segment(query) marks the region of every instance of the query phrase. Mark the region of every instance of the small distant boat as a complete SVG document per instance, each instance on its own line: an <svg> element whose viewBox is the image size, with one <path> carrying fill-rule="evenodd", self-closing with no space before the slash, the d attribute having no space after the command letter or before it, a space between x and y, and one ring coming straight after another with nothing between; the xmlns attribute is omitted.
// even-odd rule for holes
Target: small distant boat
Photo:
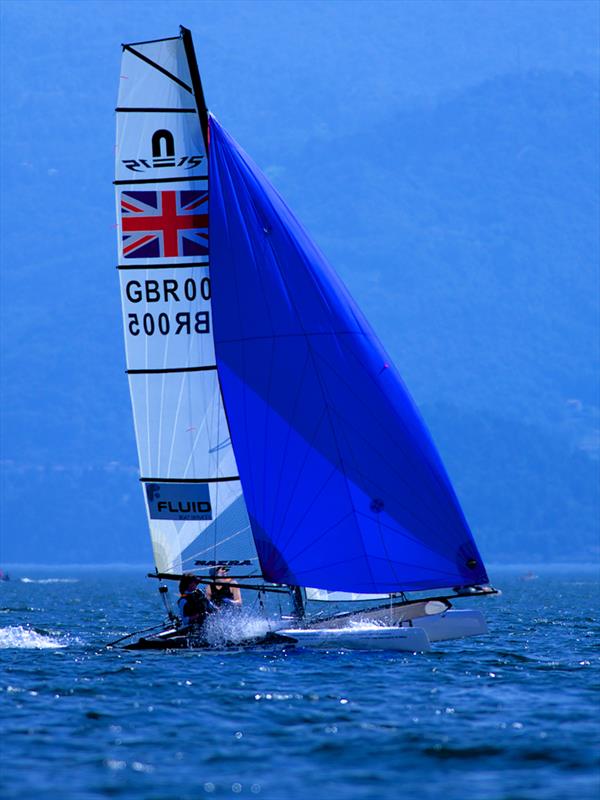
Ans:
<svg viewBox="0 0 600 800"><path fill-rule="evenodd" d="M179 36L124 45L117 113L116 180L118 254L127 365L141 474L157 577L169 619L162 630L125 646L135 649L203 648L209 645L203 632L184 627L168 603L168 583L192 572L209 584L208 570L224 563L237 571L230 579L270 622L267 634L249 634L242 644L426 651L436 642L486 633L481 612L452 608L455 597L496 595L442 462L418 412L389 356L341 281L264 175L207 109L190 31L182 27ZM241 644L225 637L222 646Z"/></svg>
<svg viewBox="0 0 600 800"><path fill-rule="evenodd" d="M6 582L10 580L10 575L1 570L0 571L0 582Z"/></svg>
<svg viewBox="0 0 600 800"><path fill-rule="evenodd" d="M521 580L528 581L537 579L539 576L532 571L531 570L521 576Z"/></svg>

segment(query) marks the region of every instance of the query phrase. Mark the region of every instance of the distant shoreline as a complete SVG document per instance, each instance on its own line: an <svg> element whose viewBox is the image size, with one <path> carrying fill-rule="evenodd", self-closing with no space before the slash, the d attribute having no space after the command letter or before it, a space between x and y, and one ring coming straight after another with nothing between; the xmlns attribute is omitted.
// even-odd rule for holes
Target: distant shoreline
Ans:
<svg viewBox="0 0 600 800"><path fill-rule="evenodd" d="M5 573L22 573L27 570L38 571L42 570L51 571L63 571L67 570L84 572L95 571L107 572L112 571L132 572L132 571L145 573L154 572L154 566L150 564L120 563L110 563L88 564L76 563L50 564L27 562L20 563L16 562L12 563L8 562L0 566ZM600 572L600 558L594 562L587 561L575 562L577 561L567 562L562 561L550 562L546 561L542 562L531 561L525 562L492 562L486 565L489 573L492 578L495 571L526 572L534 569L541 573L574 570L588 572Z"/></svg>

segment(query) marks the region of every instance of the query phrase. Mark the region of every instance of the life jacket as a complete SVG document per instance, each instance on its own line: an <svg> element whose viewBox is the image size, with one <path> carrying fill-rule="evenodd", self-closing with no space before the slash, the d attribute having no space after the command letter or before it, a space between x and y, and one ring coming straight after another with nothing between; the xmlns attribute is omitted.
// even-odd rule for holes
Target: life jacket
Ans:
<svg viewBox="0 0 600 800"><path fill-rule="evenodd" d="M196 589L192 592L181 595L177 602L180 616L184 625L196 624L201 625L205 622L207 616L210 611L210 603L204 593Z"/></svg>
<svg viewBox="0 0 600 800"><path fill-rule="evenodd" d="M217 584L215 583L210 583L211 595L211 602L218 606L222 605L226 601L233 601L234 597L232 589L228 583Z"/></svg>

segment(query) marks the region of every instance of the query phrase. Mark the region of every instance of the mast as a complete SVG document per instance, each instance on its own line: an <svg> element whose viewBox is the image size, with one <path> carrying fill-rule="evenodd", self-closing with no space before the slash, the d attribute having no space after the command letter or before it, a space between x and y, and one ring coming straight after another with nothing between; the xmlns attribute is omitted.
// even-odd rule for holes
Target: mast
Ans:
<svg viewBox="0 0 600 800"><path fill-rule="evenodd" d="M207 155L207 162L208 176L210 179L210 157L209 144L210 140L209 127L209 113L206 102L195 52L191 31L181 24L180 29L181 37L188 65L193 92L197 107L201 130ZM301 619L304 615L304 604L302 590L297 587L290 587L296 612ZM219 386L223 412L229 432L231 430L227 405L223 392L217 363L216 368L216 380ZM243 485L240 480L242 497L243 499ZM209 229L209 241L208 245L210 251L210 226ZM208 189L210 207L210 183Z"/></svg>
<svg viewBox="0 0 600 800"><path fill-rule="evenodd" d="M195 53L191 31L183 26L180 26L181 35L186 56L188 63L194 96L196 101L200 123L206 151L208 154L208 113L199 71Z"/></svg>

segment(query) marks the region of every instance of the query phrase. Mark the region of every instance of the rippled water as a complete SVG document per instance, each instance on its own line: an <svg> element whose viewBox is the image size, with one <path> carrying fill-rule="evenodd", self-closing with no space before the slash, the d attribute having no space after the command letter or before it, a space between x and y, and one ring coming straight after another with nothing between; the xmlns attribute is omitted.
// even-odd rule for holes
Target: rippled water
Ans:
<svg viewBox="0 0 600 800"><path fill-rule="evenodd" d="M126 631L146 627L161 619L156 587L136 572L29 570L21 575L29 580L0 584L0 695L2 726L0 795L7 800L26 797L87 800L110 797L138 800L257 797L267 800L388 800L405 796L451 800L558 800L599 798L599 674L598 573L590 570L545 568L537 579L523 580L516 569L493 570L504 596L461 602L484 611L492 630L488 636L437 645L431 654L258 650L254 651L145 653L101 649L102 645Z"/></svg>

